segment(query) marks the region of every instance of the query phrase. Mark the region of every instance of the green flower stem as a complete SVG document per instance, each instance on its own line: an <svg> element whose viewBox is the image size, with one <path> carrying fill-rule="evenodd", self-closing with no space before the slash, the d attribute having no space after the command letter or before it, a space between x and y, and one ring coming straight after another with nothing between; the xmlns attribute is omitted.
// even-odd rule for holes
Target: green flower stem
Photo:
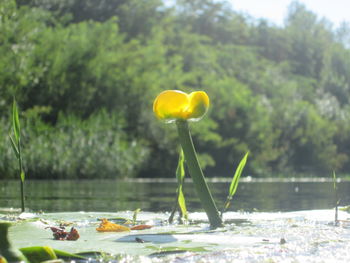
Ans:
<svg viewBox="0 0 350 263"><path fill-rule="evenodd" d="M208 217L210 224L211 228L216 228L222 226L222 219L220 218L218 210L216 206L204 177L203 173L200 167L190 133L187 121L177 120L176 123L180 141L181 145L183 149L185 158L190 175L192 177L193 183L202 205Z"/></svg>
<svg viewBox="0 0 350 263"><path fill-rule="evenodd" d="M27 260L24 256L20 251L13 248L8 238L8 230L11 225L10 224L10 223L9 223L4 222L0 223L0 255L1 255L6 258L7 262L27 262Z"/></svg>

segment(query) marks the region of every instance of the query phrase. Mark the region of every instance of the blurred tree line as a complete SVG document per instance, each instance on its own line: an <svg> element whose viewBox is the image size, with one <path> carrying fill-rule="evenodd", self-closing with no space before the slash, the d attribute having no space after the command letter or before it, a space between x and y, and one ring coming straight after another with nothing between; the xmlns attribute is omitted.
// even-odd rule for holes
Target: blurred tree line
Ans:
<svg viewBox="0 0 350 263"><path fill-rule="evenodd" d="M0 5L0 128L2 136L0 143L0 178L14 178L16 165L8 139L11 104L14 96L20 106L23 131L23 152L28 178L107 178L136 176L143 177L173 177L179 151L175 127L158 122L152 114L152 101L164 89L178 89L186 91L205 90L211 98L211 111L202 121L191 125L201 162L206 169L207 176L230 176L245 152L251 151L246 172L257 177L304 175L327 176L334 170L340 173L349 173L350 167L350 25L345 23L335 29L329 21L320 18L296 1L291 4L283 27L236 12L227 2L210 0L178 0L173 4L159 0L1 0Z"/></svg>

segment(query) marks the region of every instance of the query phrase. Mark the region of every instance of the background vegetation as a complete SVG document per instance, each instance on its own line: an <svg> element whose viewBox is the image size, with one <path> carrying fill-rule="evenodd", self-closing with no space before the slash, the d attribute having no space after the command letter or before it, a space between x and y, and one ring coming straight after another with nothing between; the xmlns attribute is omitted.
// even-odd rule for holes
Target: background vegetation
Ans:
<svg viewBox="0 0 350 263"><path fill-rule="evenodd" d="M246 171L256 177L301 175L328 176L333 169L339 173L348 173L350 168L350 27L346 23L335 29L331 23L318 17L296 1L291 4L283 28L262 20L258 20L236 12L225 1L203 0L177 0L175 5L166 5L160 0L25 0L1 0L0 5L0 123L0 178L14 178L16 165L8 138L12 99L16 96L21 112L24 164L28 178L109 178L137 176L142 177L173 177L178 156L178 145L175 127L159 123L152 114L152 101L164 89L205 90L211 98L212 106L208 116L200 122L192 125L195 141L208 176L231 176L235 166L247 150L251 152Z"/></svg>

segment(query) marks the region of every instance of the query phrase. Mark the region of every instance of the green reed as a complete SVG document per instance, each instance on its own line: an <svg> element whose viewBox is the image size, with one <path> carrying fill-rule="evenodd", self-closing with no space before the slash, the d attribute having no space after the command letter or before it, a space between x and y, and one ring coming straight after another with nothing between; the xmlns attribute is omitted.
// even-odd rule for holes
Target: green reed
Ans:
<svg viewBox="0 0 350 263"><path fill-rule="evenodd" d="M18 165L20 182L21 204L21 212L25 211L24 189L25 173L23 167L22 155L21 146L21 133L19 117L18 109L16 101L14 99L12 107L12 125L14 137L13 138L10 134L9 136L11 144L12 147L16 157L18 160Z"/></svg>

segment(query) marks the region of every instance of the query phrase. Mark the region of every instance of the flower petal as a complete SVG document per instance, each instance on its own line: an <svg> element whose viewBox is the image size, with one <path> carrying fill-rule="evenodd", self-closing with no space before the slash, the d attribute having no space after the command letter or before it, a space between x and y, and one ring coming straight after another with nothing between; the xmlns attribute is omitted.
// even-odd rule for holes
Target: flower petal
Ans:
<svg viewBox="0 0 350 263"><path fill-rule="evenodd" d="M188 94L178 90L166 90L159 94L155 100L153 106L153 110L157 118L162 120L169 121L173 121L177 119L187 119L190 113L189 111L189 98Z"/></svg>
<svg viewBox="0 0 350 263"><path fill-rule="evenodd" d="M203 91L197 91L189 94L190 106L189 110L190 114L188 119L192 121L196 121L200 119L205 115L208 110L209 106L209 98L207 94Z"/></svg>

